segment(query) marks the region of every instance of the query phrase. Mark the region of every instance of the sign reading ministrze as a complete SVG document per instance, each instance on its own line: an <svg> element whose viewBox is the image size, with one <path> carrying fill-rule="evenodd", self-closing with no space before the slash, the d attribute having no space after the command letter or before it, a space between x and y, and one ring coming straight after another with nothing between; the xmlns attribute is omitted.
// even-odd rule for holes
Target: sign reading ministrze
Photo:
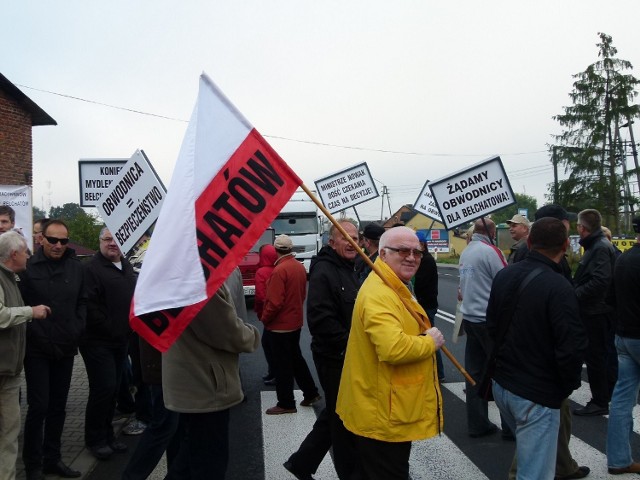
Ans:
<svg viewBox="0 0 640 480"><path fill-rule="evenodd" d="M331 214L341 211L367 201L378 197L379 195L366 163L362 163L357 165L333 174L329 176L315 181L317 191L323 204Z"/></svg>
<svg viewBox="0 0 640 480"><path fill-rule="evenodd" d="M413 208L417 211L430 218L441 223L443 223L441 216L432 194L428 186L430 182L427 180L423 188L414 204Z"/></svg>
<svg viewBox="0 0 640 480"><path fill-rule="evenodd" d="M122 252L126 254L158 217L166 192L165 188L143 151L138 150L134 154L122 168L118 176L113 179L108 189L104 191L96 207L105 223L119 246Z"/></svg>
<svg viewBox="0 0 640 480"><path fill-rule="evenodd" d="M127 163L127 159L80 159L78 163L79 169L79 177L80 207L95 207L98 203L101 196L111 185L113 179L119 175L122 168Z"/></svg>
<svg viewBox="0 0 640 480"><path fill-rule="evenodd" d="M447 230L484 216L490 213L516 203L516 200L499 156L496 156L478 163L466 169L449 176L439 179L428 184L441 215Z"/></svg>

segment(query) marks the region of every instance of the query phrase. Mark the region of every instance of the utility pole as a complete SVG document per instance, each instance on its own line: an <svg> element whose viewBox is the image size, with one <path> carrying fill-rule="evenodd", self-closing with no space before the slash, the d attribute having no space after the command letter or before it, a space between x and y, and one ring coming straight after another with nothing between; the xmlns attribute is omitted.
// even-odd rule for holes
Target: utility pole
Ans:
<svg viewBox="0 0 640 480"><path fill-rule="evenodd" d="M640 193L640 168L638 158L638 154L635 141L632 127L633 121L629 119L626 124L622 125L622 127L628 127L629 129L631 144L632 149L632 153L634 160L636 176L638 188Z"/></svg>
<svg viewBox="0 0 640 480"><path fill-rule="evenodd" d="M554 182L553 199L553 203L557 205L559 203L558 194L559 185L558 184L558 171L557 166L558 162L556 148L557 150L557 146L552 146L552 160L554 172Z"/></svg>
<svg viewBox="0 0 640 480"><path fill-rule="evenodd" d="M386 195L388 199L388 190L386 186L384 185L382 186L381 205L381 209L380 220L382 220L384 219L383 215L384 205L385 194Z"/></svg>

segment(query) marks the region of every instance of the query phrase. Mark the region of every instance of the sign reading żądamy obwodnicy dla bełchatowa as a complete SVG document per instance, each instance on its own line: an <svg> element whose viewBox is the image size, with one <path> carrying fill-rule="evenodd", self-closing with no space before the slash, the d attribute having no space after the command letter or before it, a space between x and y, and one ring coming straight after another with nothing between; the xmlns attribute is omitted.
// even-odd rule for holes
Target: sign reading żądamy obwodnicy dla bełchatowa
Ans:
<svg viewBox="0 0 640 480"><path fill-rule="evenodd" d="M443 222L447 229L451 229L513 204L516 200L499 155L480 162L453 174L431 182L428 185L439 210Z"/></svg>

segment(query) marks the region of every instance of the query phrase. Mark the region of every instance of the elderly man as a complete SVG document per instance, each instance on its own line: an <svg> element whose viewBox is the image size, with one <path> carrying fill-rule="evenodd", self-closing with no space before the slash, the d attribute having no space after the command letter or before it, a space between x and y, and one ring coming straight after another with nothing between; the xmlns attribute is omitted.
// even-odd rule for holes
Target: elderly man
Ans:
<svg viewBox="0 0 640 480"><path fill-rule="evenodd" d="M615 380L611 378L617 374L608 372L617 370L617 358L607 355L608 348L606 342L613 342L613 338L610 334L613 320L613 308L607 302L607 295L611 287L616 256L613 246L606 238L601 228L602 219L598 210L588 209L578 213L577 227L581 245L584 249L583 257L574 276L574 284L580 307L581 317L586 326L589 339L586 362L587 372L592 398L586 406L573 410L574 415L587 416L596 416L608 414L608 405Z"/></svg>
<svg viewBox="0 0 640 480"><path fill-rule="evenodd" d="M51 220L45 226L43 233L43 245L29 260L26 271L21 277L20 287L25 303L29 305L47 304L51 307L51 314L44 320L27 324L28 338L25 359L25 371L28 409L24 427L23 460L28 480L41 479L43 474L56 474L65 478L81 477L81 473L69 467L62 461L61 448L61 439L66 413L66 406L72 375L74 358L78 351L78 344L86 322L86 296L83 277L83 268L74 251L67 247L69 240L67 225L61 220Z"/></svg>
<svg viewBox="0 0 640 480"><path fill-rule="evenodd" d="M85 273L88 300L86 329L80 345L80 352L84 360L89 381L89 395L86 408L85 421L85 443L90 452L98 459L106 460L115 452L122 453L127 451L127 446L123 443L115 440L112 424L116 400L127 352L128 343L131 331L129 324L129 310L135 287L136 276L131 265L122 255L119 247L108 228L104 227L99 234L99 251L86 266Z"/></svg>
<svg viewBox="0 0 640 480"><path fill-rule="evenodd" d="M607 459L609 474L640 473L640 463L633 461L630 439L634 421L633 410L636 405L640 386L640 297L639 293L640 279L640 215L632 219L633 228L636 234L636 243L618 258L615 265L614 280L617 304L617 317L616 344L619 365L618 378L611 400L607 437Z"/></svg>
<svg viewBox="0 0 640 480"><path fill-rule="evenodd" d="M555 469L561 403L581 384L580 374L587 342L586 333L580 319L578 303L571 283L561 275L561 262L569 242L566 229L560 220L553 218L543 218L534 223L528 241L531 251L525 260L497 273L493 283L487 310L487 328L495 344L492 357L495 367L493 393L497 405L516 437L518 464L518 478L554 479Z"/></svg>
<svg viewBox="0 0 640 480"><path fill-rule="evenodd" d="M351 244L333 224L329 232L329 245L323 247L311 264L309 282L309 293L307 301L307 320L312 337L311 348L317 373L324 392L325 404L312 429L298 449L283 465L300 480L310 480L329 450L333 446L333 457L335 469L340 479L350 479L355 468L354 453L351 436L336 413L335 409L355 299L360 285L354 270L354 258L358 255ZM339 224L351 239L357 243L358 231L352 222L343 219Z"/></svg>
<svg viewBox="0 0 640 480"><path fill-rule="evenodd" d="M16 273L25 270L29 256L25 239L17 232L8 232L0 235L0 350L2 354L0 358L0 478L7 480L15 480L18 445L18 437L20 430L20 413L19 394L25 349L26 331L27 323L33 319L44 319L50 312L50 307L43 305L30 307L25 306L16 281Z"/></svg>
<svg viewBox="0 0 640 480"><path fill-rule="evenodd" d="M407 480L409 473L409 458L412 441L432 437L442 431L442 397L437 380L435 352L445 343L441 332L434 327L425 331L424 324L428 323L427 314L414 297L410 289L410 280L415 274L424 253L414 231L406 227L396 227L385 232L381 237L379 258L376 262L382 276L370 275L361 287L356 302L337 402L337 412L347 429L352 432L361 467L366 477L373 480Z"/></svg>
<svg viewBox="0 0 640 480"><path fill-rule="evenodd" d="M527 238L529 234L530 224L529 220L521 215L517 214L512 217L512 219L505 222L509 225L509 232L512 238L515 242L511 247L510 252L507 258L507 263L512 264L522 260L528 254L527 242Z"/></svg>
<svg viewBox="0 0 640 480"><path fill-rule="evenodd" d="M266 410L267 415L277 415L297 412L293 389L294 377L305 398L301 401L301 406L310 406L321 398L307 364L301 352L299 344L303 319L303 306L306 295L306 272L304 266L295 259L292 240L286 235L280 235L273 241L278 257L275 263L275 267L267 283L264 308L260 320L264 323L267 340L271 352L276 381L277 405Z"/></svg>

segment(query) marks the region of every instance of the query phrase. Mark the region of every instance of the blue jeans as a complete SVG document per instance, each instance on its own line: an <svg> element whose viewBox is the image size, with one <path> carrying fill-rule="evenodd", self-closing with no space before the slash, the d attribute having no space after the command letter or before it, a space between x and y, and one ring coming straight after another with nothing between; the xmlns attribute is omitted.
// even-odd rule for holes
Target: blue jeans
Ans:
<svg viewBox="0 0 640 480"><path fill-rule="evenodd" d="M493 393L495 401L503 417L515 434L518 463L517 480L536 480L554 480L558 434L560 419L560 410L546 407L518 396L505 389L493 381Z"/></svg>
<svg viewBox="0 0 640 480"><path fill-rule="evenodd" d="M624 468L633 463L631 448L629 441L633 426L632 410L637 401L640 384L640 339L635 339L616 336L615 341L618 357L618 377L611 400L607 436L607 463L609 468Z"/></svg>

